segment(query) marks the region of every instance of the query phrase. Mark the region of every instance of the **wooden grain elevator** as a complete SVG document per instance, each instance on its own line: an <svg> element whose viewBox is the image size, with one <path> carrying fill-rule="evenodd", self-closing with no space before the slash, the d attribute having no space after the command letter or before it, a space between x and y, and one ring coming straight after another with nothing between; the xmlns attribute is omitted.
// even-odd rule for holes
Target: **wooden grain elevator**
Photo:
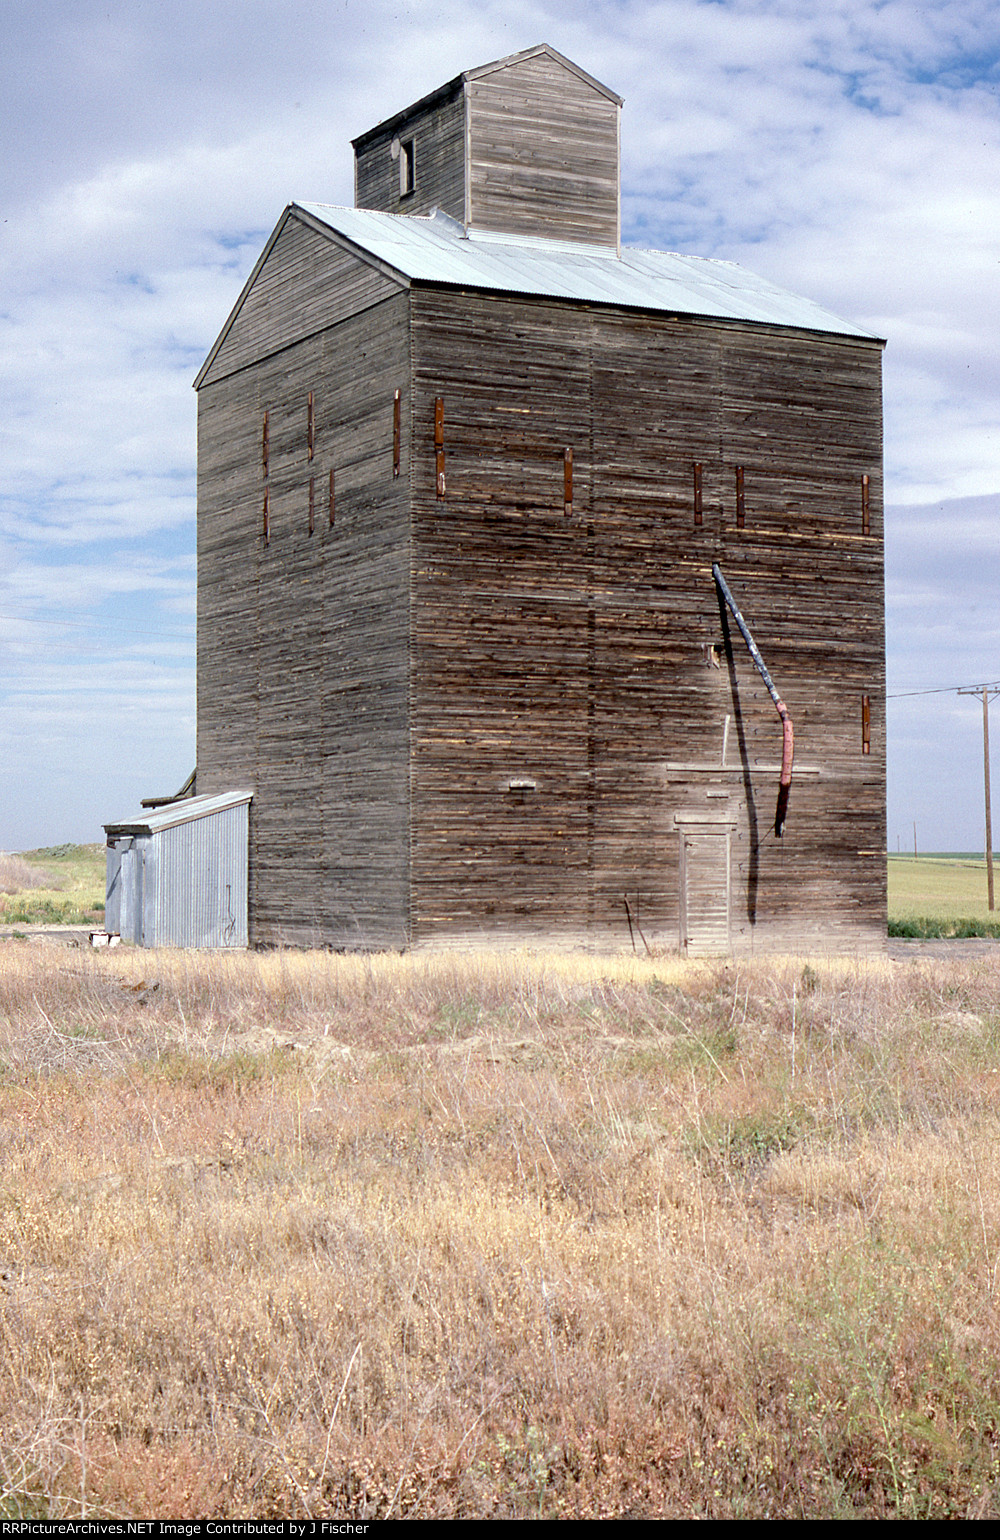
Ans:
<svg viewBox="0 0 1000 1540"><path fill-rule="evenodd" d="M198 794L250 788L249 941L366 948L487 942L556 945L682 947L692 953L747 949L876 950L885 943L885 760L881 340L732 264L620 244L619 96L546 45L465 73L354 140L356 208L292 203L285 211L198 377ZM784 725L712 569L718 569L794 726L794 765L783 789Z"/></svg>

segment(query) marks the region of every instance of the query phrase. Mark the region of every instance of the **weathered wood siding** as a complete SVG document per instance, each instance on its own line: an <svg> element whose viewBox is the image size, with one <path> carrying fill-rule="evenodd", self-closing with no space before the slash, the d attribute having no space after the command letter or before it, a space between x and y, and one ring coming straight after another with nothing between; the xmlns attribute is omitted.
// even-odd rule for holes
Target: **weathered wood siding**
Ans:
<svg viewBox="0 0 1000 1540"><path fill-rule="evenodd" d="M355 142L355 207L408 215L426 215L436 206L460 222L465 220L465 103L461 85L457 83L453 94L416 108L406 118L391 120L384 130L376 130ZM413 140L415 157L415 180L413 193L401 196L399 158L392 155L392 144L404 140Z"/></svg>
<svg viewBox="0 0 1000 1540"><path fill-rule="evenodd" d="M764 327L604 311L546 302L420 289L413 292L412 939L482 935L627 940L626 899L648 939L675 944L680 934L680 853L684 815L718 816L732 823L731 935L735 945L879 945L885 931L880 345ZM772 835L782 732L774 708L735 631L730 649L711 575L719 560L795 720L798 766L784 839ZM435 495L434 399L444 400L446 496ZM564 450L573 448L572 514L564 509ZM861 477L868 474L871 534L861 535ZM862 694L870 698L870 753L862 754ZM743 468L744 528L736 523L736 467ZM702 523L695 523L694 464L701 465Z"/></svg>
<svg viewBox="0 0 1000 1540"><path fill-rule="evenodd" d="M408 295L396 289L389 298L319 329L278 352L272 349L271 312L259 307L261 360L252 363L253 341L245 332L238 341L243 368L202 386L199 396L199 570L198 769L200 791L255 786L251 817L250 930L251 944L399 945L406 941L408 914L407 678L409 570L407 561ZM394 391L400 390L400 467L394 475ZM370 300L363 271L349 275L348 288ZM329 524L329 471L335 476L335 523ZM261 426L268 417L268 466L264 476ZM313 454L309 455L309 394L313 395ZM270 256L278 262L297 245L292 239ZM279 275L265 272L274 293L283 291Z"/></svg>
<svg viewBox="0 0 1000 1540"><path fill-rule="evenodd" d="M650 943L748 947L878 946L885 936L885 756L880 361L878 343L765 327L394 284L293 220L285 226L258 278L269 305L249 294L199 394L199 792L252 785L250 940L366 947L481 938L621 945L629 936L626 908ZM773 706L714 590L711 562L719 561L796 723L796 771L783 840L772 833L782 732ZM301 325L292 290L311 295L309 264L331 297ZM329 526L329 471L335 474L335 523ZM863 753L863 698L868 697L869 753Z"/></svg>
<svg viewBox="0 0 1000 1540"><path fill-rule="evenodd" d="M452 93L437 95L355 141L355 206L408 215L426 214L435 206L472 227L518 235L534 235L615 246L619 238L619 103L549 54L541 53L456 82ZM412 139L415 153L415 183L413 193L401 194L399 160L391 148Z"/></svg>
<svg viewBox="0 0 1000 1540"><path fill-rule="evenodd" d="M619 105L549 55L539 54L469 80L469 223L483 229L616 246L619 236Z"/></svg>
<svg viewBox="0 0 1000 1540"><path fill-rule="evenodd" d="M574 498L584 514L589 484L589 352L575 345L558 307L496 303L485 295L454 297L414 292L414 479L412 743L413 939L452 935L561 934L570 940L585 930L589 842L588 719L588 634L580 619L589 571L577 528L564 518L564 448L574 444ZM446 497L435 496L433 402L443 396Z"/></svg>
<svg viewBox="0 0 1000 1540"><path fill-rule="evenodd" d="M201 379L201 384L210 384L305 339L397 292L398 287L375 266L362 261L291 214L284 222L265 262L231 321L213 360Z"/></svg>

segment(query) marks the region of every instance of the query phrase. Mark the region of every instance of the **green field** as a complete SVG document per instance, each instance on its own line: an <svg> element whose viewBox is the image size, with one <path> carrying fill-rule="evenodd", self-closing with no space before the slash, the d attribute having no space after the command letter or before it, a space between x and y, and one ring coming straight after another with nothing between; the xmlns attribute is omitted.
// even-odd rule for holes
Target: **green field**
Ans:
<svg viewBox="0 0 1000 1540"><path fill-rule="evenodd" d="M985 857L959 854L935 854L917 857L896 855L888 856L888 918L892 928L923 923L925 933L932 934L935 926L941 927L938 933L952 934L962 921L971 922L968 933L975 933L979 926L986 935L993 928L1000 935L1000 912L990 913L987 900L987 875ZM996 882L1000 889L1000 870L996 870Z"/></svg>
<svg viewBox="0 0 1000 1540"><path fill-rule="evenodd" d="M103 844L64 844L20 853L21 859L45 885L27 887L15 892L0 893L0 924L44 924L99 925L103 922L105 891L105 848Z"/></svg>

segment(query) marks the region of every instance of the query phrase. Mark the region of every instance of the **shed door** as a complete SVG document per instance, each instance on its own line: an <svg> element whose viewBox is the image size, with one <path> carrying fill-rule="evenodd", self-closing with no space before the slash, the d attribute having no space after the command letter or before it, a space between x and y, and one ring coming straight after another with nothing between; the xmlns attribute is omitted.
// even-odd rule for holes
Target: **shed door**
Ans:
<svg viewBox="0 0 1000 1540"><path fill-rule="evenodd" d="M680 880L680 945L690 956L727 952L730 947L730 830L728 826L709 828L704 827L681 829Z"/></svg>
<svg viewBox="0 0 1000 1540"><path fill-rule="evenodd" d="M146 839L132 838L123 843L120 872L121 895L120 904L119 927L122 940L138 945L143 945L145 853Z"/></svg>

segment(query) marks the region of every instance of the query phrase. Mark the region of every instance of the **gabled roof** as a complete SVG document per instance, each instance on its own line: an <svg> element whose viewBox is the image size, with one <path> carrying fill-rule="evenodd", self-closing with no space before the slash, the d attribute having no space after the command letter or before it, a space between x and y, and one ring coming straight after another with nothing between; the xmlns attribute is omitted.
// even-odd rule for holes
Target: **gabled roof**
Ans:
<svg viewBox="0 0 1000 1540"><path fill-rule="evenodd" d="M620 254L610 247L465 229L440 211L424 218L312 203L293 204L290 210L338 243L344 242L382 269L411 282L562 299L587 303L792 327L812 331L867 338L873 335L838 317L812 301L782 289L731 262L636 248L622 248Z"/></svg>
<svg viewBox="0 0 1000 1540"><path fill-rule="evenodd" d="M479 67L464 72L461 78L465 80L476 80L512 66L540 56L548 57L588 84L605 97L619 106L623 105L623 98L572 61L547 44L539 44Z"/></svg>
<svg viewBox="0 0 1000 1540"><path fill-rule="evenodd" d="M388 133L415 113L424 110L458 92L466 82L481 79L499 71L540 56L553 60L620 107L623 103L623 98L547 44L539 44L487 64L463 72L410 105L351 140L356 152L374 138Z"/></svg>
<svg viewBox="0 0 1000 1540"><path fill-rule="evenodd" d="M406 277L368 253L360 251L350 242L338 236L329 224L317 220L305 212L305 206L290 204L284 210L243 287L228 317L193 382L196 390L208 379L218 356L234 332L242 323L244 309L289 224L307 227L323 240L356 258L373 271L378 270L389 283L404 289L409 285ZM307 289L315 301L315 272L310 269L298 274L299 300ZM282 336L281 346L300 340L302 333ZM342 317L325 312L328 324ZM321 278L329 280L331 275L320 273ZM294 290L291 296L294 304Z"/></svg>

